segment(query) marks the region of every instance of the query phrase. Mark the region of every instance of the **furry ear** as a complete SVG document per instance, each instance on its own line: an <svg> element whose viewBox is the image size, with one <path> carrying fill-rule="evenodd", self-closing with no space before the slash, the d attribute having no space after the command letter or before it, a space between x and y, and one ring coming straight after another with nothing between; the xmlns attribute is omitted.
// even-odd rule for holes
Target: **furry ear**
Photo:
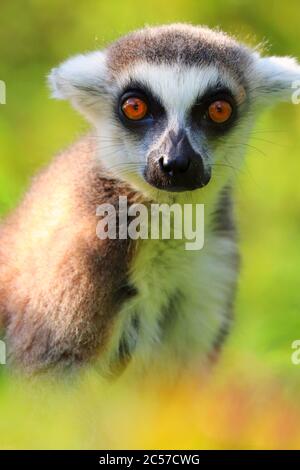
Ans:
<svg viewBox="0 0 300 470"><path fill-rule="evenodd" d="M69 100L75 108L79 110L88 117L92 119L93 112L97 106L101 101L100 97L107 93L105 88L106 74L105 53L101 51L97 51L83 55L79 55L71 58L57 67L53 69L48 77L48 81L52 92L52 96L57 99L65 99Z"/></svg>
<svg viewBox="0 0 300 470"><path fill-rule="evenodd" d="M278 57L274 56L268 57L262 57L257 53L253 55L255 59L254 64L254 85L252 90L261 102L272 104L281 101L286 101L295 102L293 99L297 93L297 88L299 96L300 80L300 65L295 59L288 57Z"/></svg>

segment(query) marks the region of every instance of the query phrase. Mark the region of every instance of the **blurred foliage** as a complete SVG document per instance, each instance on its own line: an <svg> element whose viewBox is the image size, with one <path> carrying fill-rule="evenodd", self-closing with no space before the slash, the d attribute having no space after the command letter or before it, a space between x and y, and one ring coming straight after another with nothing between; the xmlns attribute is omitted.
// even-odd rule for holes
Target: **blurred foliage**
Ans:
<svg viewBox="0 0 300 470"><path fill-rule="evenodd" d="M206 386L200 385L190 378L170 390L166 387L149 394L117 386L105 392L97 377L84 378L73 391L68 388L46 390L38 385L35 395L28 387L4 376L0 367L0 447L21 448L49 447L87 448L92 447L225 448L297 447L300 443L298 424L300 420L298 397L300 382L300 366L291 365L291 342L300 338L299 246L300 216L299 174L300 170L300 108L288 104L280 106L263 116L253 134L244 171L238 176L237 195L243 265L236 308L236 324L227 344L223 359ZM299 1L215 0L204 2L193 0L140 1L136 0L79 0L75 2L70 0L1 0L0 59L0 78L7 84L7 105L0 105L0 211L3 215L16 204L37 169L48 162L53 154L85 132L87 125L67 104L49 99L45 78L50 68L74 53L100 48L123 33L146 24L157 24L183 21L220 27L251 44L264 43L269 53L300 57L299 24Z"/></svg>

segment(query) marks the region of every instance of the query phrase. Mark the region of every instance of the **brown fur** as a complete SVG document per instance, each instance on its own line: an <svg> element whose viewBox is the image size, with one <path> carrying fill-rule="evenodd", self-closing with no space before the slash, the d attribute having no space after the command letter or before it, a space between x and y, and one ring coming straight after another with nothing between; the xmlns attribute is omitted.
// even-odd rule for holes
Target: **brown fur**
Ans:
<svg viewBox="0 0 300 470"><path fill-rule="evenodd" d="M5 325L10 361L19 363L27 370L43 370L49 366L78 364L93 357L105 347L116 311L126 295L130 295L130 289L126 289L126 275L132 249L127 240L99 240L96 235L96 225L99 220L96 216L96 205L108 201L112 203L120 195L127 195L129 202L138 196L128 186L101 173L101 169L94 161L94 146L91 138L86 138L62 154L34 180L30 190L17 210L3 224L0 231L0 316Z"/></svg>

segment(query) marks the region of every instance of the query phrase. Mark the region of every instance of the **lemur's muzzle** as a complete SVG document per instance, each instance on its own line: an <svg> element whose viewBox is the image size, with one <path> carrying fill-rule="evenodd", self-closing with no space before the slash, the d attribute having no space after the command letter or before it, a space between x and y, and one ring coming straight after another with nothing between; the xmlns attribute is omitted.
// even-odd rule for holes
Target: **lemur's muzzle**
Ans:
<svg viewBox="0 0 300 470"><path fill-rule="evenodd" d="M159 149L156 149L150 153L144 175L147 182L157 188L173 192L188 191L203 187L210 181L210 171L205 169L201 155L194 150L190 143L185 131L181 130L177 133L170 131Z"/></svg>

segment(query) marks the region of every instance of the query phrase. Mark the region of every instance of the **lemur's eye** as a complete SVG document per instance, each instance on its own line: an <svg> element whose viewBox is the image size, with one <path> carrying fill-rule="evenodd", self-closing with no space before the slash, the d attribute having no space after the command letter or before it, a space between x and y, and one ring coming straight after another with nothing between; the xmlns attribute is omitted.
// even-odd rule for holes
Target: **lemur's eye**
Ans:
<svg viewBox="0 0 300 470"><path fill-rule="evenodd" d="M148 107L147 103L140 98L138 97L128 97L130 98L126 99L122 105L122 110L124 114L128 119L136 121L143 119L146 115L148 111Z"/></svg>
<svg viewBox="0 0 300 470"><path fill-rule="evenodd" d="M210 104L208 108L208 114L210 119L215 123L220 124L224 123L229 120L232 114L233 110L231 105L228 101L222 100L217 100Z"/></svg>

